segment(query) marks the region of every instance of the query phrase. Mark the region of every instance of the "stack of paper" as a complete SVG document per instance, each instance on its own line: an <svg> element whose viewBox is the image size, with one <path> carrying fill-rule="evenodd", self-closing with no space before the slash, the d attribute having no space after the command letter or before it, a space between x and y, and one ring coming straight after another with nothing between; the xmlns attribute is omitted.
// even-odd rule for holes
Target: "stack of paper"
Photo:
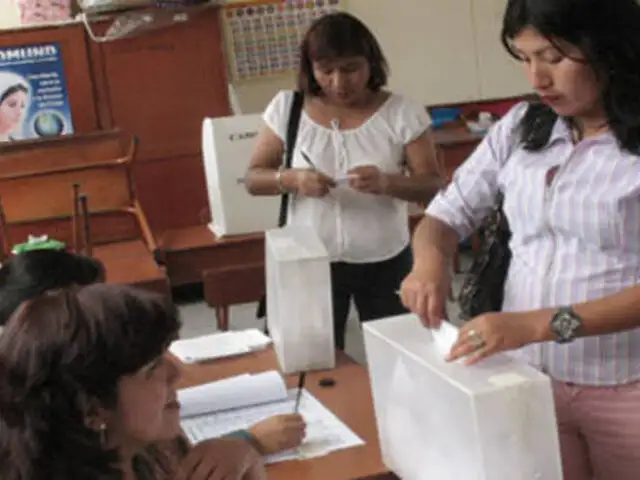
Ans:
<svg viewBox="0 0 640 480"><path fill-rule="evenodd" d="M178 396L181 406L182 428L192 443L197 443L207 439L220 437L240 429L248 429L257 423L273 416L294 413L296 390L287 391L283 378L276 370L260 374L245 374L220 381L180 390ZM301 446L296 450L283 452L266 458L267 463L322 456L334 451L361 445L365 443L306 390L302 394L299 409L307 424L306 436Z"/></svg>
<svg viewBox="0 0 640 480"><path fill-rule="evenodd" d="M179 340L172 343L169 351L186 363L195 363L220 358L244 354L265 348L271 344L271 339L255 328L246 330L219 333L183 340Z"/></svg>

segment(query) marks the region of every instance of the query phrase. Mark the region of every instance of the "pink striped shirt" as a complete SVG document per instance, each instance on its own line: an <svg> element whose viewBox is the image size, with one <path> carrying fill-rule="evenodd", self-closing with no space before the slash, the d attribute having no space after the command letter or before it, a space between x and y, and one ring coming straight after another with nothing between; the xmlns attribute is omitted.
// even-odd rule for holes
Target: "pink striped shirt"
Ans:
<svg viewBox="0 0 640 480"><path fill-rule="evenodd" d="M511 249L513 256L507 278L503 310L520 311L569 305L610 295L637 284L640 277L640 158L620 149L614 136L608 133L573 144L569 127L561 119L556 122L547 146L541 152L527 152L519 146L517 134L512 134L526 110L525 103L516 106L491 130L476 151L456 172L450 186L433 200L426 213L448 224L464 239L482 222L492 206L499 190L505 194L504 209L512 230ZM626 332L580 339L562 346L553 342L528 346L520 351L529 362L558 380L585 385L618 385L640 380L640 328ZM555 168L555 175L548 175Z"/></svg>

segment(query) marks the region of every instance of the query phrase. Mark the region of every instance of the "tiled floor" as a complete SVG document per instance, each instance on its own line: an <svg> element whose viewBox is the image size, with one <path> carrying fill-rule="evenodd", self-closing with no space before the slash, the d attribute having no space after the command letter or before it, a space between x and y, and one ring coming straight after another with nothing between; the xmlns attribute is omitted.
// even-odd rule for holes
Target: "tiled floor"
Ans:
<svg viewBox="0 0 640 480"><path fill-rule="evenodd" d="M179 307L183 323L181 338L189 338L215 332L215 315L213 310L208 308L201 299L184 303L181 303ZM365 356L361 330L356 313L352 312L349 319L347 329L347 339L346 352L358 362L365 363ZM262 328L263 324L255 319L256 303L233 306L230 312L230 325L232 329L237 330L249 328ZM452 319L457 318L457 306L452 302L449 306L449 314ZM454 292L457 292L462 281L462 275L457 275L454 281Z"/></svg>

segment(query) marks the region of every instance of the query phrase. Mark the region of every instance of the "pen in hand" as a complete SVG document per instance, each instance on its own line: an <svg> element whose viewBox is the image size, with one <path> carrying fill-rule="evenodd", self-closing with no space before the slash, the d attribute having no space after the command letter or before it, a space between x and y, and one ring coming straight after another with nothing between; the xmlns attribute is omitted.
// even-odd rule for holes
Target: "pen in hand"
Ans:
<svg viewBox="0 0 640 480"><path fill-rule="evenodd" d="M306 372L300 372L298 380L298 384L296 398L295 402L294 413L298 413L299 412L299 408L301 397L302 392L304 387L306 375Z"/></svg>
<svg viewBox="0 0 640 480"><path fill-rule="evenodd" d="M307 154L303 151L300 151L301 155L304 160L309 166L312 170L316 171L317 169L315 165L311 160Z"/></svg>

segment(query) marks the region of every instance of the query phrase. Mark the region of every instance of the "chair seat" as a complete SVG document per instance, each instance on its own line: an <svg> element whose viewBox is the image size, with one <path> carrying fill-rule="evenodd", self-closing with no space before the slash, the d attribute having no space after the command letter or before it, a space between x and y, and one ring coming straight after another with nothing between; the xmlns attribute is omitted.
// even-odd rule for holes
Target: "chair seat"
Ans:
<svg viewBox="0 0 640 480"><path fill-rule="evenodd" d="M165 270L155 262L153 255L148 249L147 245L141 240L111 243L94 247L93 256L104 264L106 273L106 282L111 283L132 285L151 290L166 295L170 295L170 285Z"/></svg>

